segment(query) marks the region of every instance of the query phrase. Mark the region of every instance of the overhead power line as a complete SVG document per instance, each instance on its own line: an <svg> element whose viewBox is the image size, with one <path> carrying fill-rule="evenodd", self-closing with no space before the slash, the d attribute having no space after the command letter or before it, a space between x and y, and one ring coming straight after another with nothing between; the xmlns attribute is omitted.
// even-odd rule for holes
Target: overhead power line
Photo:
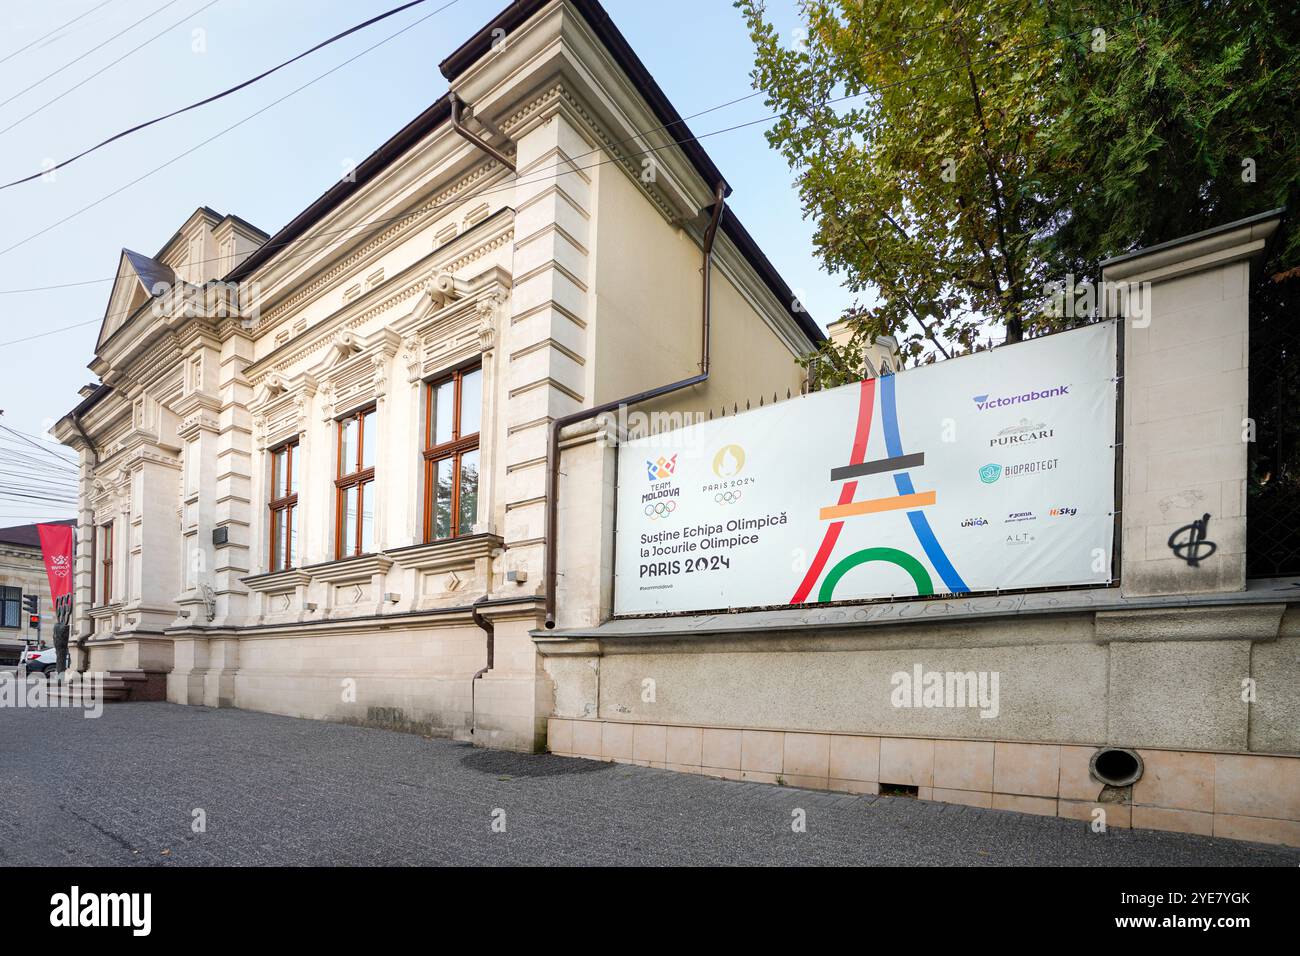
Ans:
<svg viewBox="0 0 1300 956"><path fill-rule="evenodd" d="M0 250L2 256L77 217L219 138L324 78L455 4L459 0L452 0L335 66L302 85L140 176L44 228ZM873 94L881 90L906 84L921 79L953 72L962 67L952 67L915 76L858 93L827 100L828 104ZM1014 47L1012 49L1028 49L1091 33L1094 26L1082 30L1050 37L1045 40ZM1140 12L1104 25L1113 27L1144 17L1153 16L1151 12ZM763 91L757 91L694 115L699 115L761 95ZM1174 6L1183 5L1197 0L1175 0ZM973 65L980 66L993 65L993 60ZM0 290L1 294L30 290ZM935 31L933 27L922 31L918 35ZM1076 8L1070 12L1081 12L1086 8ZM61 287L51 286L32 291ZM780 112L767 118L779 117Z"/></svg>
<svg viewBox="0 0 1300 956"><path fill-rule="evenodd" d="M0 135L10 131L86 84L185 22L215 5L220 0L210 0L205 5L185 15L102 67L8 125L0 129ZM39 177L59 167L51 167L35 175Z"/></svg>
<svg viewBox="0 0 1300 956"><path fill-rule="evenodd" d="M445 4L350 57L340 63L188 149L105 195L46 227L0 250L2 256L84 213L214 141L344 67L377 48L459 2L459 0L450 0Z"/></svg>
<svg viewBox="0 0 1300 956"><path fill-rule="evenodd" d="M1 190L38 179L50 172L66 167L81 158L123 138L174 117L212 103L248 87L317 51L381 21L428 1L412 0L349 28L270 68L236 85L198 101L138 124L115 134L84 150L46 169L0 186ZM33 114L29 115L0 131L6 132ZM218 0L213 0L197 13L212 5ZM91 74L81 85L99 74Z"/></svg>
<svg viewBox="0 0 1300 956"><path fill-rule="evenodd" d="M3 106L69 68L137 26L178 2L180 0L168 0L168 2L109 37L90 49L20 90L0 102L0 106Z"/></svg>
<svg viewBox="0 0 1300 956"><path fill-rule="evenodd" d="M1 58L0 64L4 63L21 53L64 30L115 0L102 0L104 1L41 36L36 38Z"/></svg>
<svg viewBox="0 0 1300 956"><path fill-rule="evenodd" d="M631 157L642 156L648 153L655 153L675 146L679 146L691 141L695 141L768 122L783 115L779 112L766 115L757 119L741 123L706 133L688 137L645 149L638 152L626 153L625 157ZM828 99L826 105L834 104L880 92L881 90L913 83L918 80L932 78L953 72L964 67L950 67L908 77L902 80L880 86L867 91ZM751 98L759 93L755 93L740 97L722 104L707 109L683 118L679 121L642 131L615 144L620 145L649 133L668 129L696 116L702 115ZM51 330L34 334L18 339L0 343L0 347L7 345L16 344L81 327L101 322L102 320L97 318ZM567 169L586 170L611 163L620 161L617 157L581 166L575 166L567 162L558 163L550 167L543 167L534 172L552 172L558 169ZM401 214L376 220L372 220L357 224L340 231L345 233L368 225L385 226L390 223L410 216L412 212L408 211ZM1081 35L1090 34L1093 27L1071 33L1054 36L1048 40L1016 47L1015 49L1024 49ZM477 197L495 192L506 191L514 189L521 185L525 185L540 180L517 180L507 185L490 189L477 190L473 195ZM336 243L328 243L316 246L302 253L280 257L279 261L285 261L304 256L314 255ZM464 202L466 197L459 197L443 204L435 204L420 211L420 215L427 214L445 206L449 206ZM291 245L316 240L323 236L331 233L318 233L300 239L287 241L281 245L286 248ZM59 288L63 286L50 286L33 289L0 290L0 294L12 294L33 291L42 291L52 288ZM974 65L978 66L987 66L996 65L999 58L992 58ZM1113 26L1146 15L1139 14L1132 16L1108 25ZM79 283L72 283L78 285L101 281L112 281L115 277L98 280L89 280ZM603 151L603 148L598 148L581 155L589 155ZM183 154L167 162L166 166L187 154ZM128 183L117 191L127 188L135 183ZM1181 3L1192 2L1194 0L1180 0ZM216 136L224 135L231 127ZM1 255L9 250L0 250ZM345 237L337 241L344 241L349 237ZM263 109L275 105L274 102ZM199 145L204 145L211 140ZM105 201L101 199L96 202Z"/></svg>

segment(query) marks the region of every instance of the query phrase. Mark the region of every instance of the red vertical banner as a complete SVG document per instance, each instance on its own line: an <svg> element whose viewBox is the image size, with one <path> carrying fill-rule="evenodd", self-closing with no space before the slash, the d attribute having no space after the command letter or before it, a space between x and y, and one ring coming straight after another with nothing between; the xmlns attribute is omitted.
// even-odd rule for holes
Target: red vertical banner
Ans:
<svg viewBox="0 0 1300 956"><path fill-rule="evenodd" d="M37 527L44 561L50 586L52 600L56 602L63 596L71 593L72 589L73 550L74 528L69 525L56 525L38 524Z"/></svg>

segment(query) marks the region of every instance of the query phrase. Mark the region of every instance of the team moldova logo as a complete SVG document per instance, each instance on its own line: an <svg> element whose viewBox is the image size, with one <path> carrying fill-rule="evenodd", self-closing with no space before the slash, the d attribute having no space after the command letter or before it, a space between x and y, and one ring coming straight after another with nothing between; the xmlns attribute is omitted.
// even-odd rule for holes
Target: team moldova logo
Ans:
<svg viewBox="0 0 1300 956"><path fill-rule="evenodd" d="M651 482L670 479L674 474L678 455L674 454L670 458L662 456L654 460L646 460L647 476Z"/></svg>

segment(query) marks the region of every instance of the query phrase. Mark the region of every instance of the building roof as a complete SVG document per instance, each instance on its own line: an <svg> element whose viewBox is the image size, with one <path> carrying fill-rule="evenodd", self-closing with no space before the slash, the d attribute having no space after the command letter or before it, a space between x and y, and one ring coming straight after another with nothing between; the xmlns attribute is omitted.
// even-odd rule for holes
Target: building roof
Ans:
<svg viewBox="0 0 1300 956"><path fill-rule="evenodd" d="M450 98L445 94L357 166L354 178L336 183L225 277L227 281L240 282L290 244L399 157L416 142L450 119ZM726 180L597 0L567 0L584 19L632 81L669 134L680 143L680 148L709 187ZM825 340L824 334L729 207L719 225L813 344ZM440 64L440 70L451 83L491 49L495 30L514 30L553 0L516 0Z"/></svg>
<svg viewBox="0 0 1300 956"><path fill-rule="evenodd" d="M153 287L159 282L164 282L170 285L175 285L175 274L172 268L157 260L125 248L121 251L152 295Z"/></svg>
<svg viewBox="0 0 1300 956"><path fill-rule="evenodd" d="M4 544L40 547L39 535L36 524L24 525L0 528L0 544ZM41 524L72 526L76 524L76 519L62 519L53 521L43 522Z"/></svg>

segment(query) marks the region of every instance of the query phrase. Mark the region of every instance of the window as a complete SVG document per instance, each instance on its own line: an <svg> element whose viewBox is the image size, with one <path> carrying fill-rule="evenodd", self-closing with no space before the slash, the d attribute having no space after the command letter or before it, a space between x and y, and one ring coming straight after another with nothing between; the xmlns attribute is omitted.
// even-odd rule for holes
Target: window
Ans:
<svg viewBox="0 0 1300 956"><path fill-rule="evenodd" d="M99 557L99 605L111 604L112 586L113 554L113 523L109 522L100 526L96 550Z"/></svg>
<svg viewBox="0 0 1300 956"><path fill-rule="evenodd" d="M426 542L471 533L477 520L482 392L481 366L455 372L449 377L430 383L427 388L424 464L425 472L424 531Z"/></svg>
<svg viewBox="0 0 1300 956"><path fill-rule="evenodd" d="M298 533L297 510L297 470L299 445L296 440L271 451L270 538L270 571L277 571L296 567L298 555L297 540Z"/></svg>
<svg viewBox="0 0 1300 956"><path fill-rule="evenodd" d="M5 586L0 588L0 627L7 628L19 628L21 619L21 605L22 593L21 588Z"/></svg>
<svg viewBox="0 0 1300 956"><path fill-rule="evenodd" d="M338 421L338 476L336 480L336 556L340 558L369 553L373 548L374 516L374 487L375 409L369 408Z"/></svg>

